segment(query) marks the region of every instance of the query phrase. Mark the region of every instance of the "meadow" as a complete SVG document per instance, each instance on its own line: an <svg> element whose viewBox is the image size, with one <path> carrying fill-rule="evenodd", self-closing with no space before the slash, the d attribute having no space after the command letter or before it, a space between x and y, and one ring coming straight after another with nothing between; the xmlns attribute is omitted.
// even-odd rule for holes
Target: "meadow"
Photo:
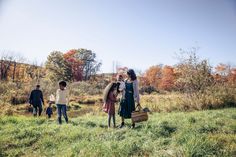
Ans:
<svg viewBox="0 0 236 157"><path fill-rule="evenodd" d="M107 129L107 117L101 112L86 112L77 116L73 116L73 112L69 112L71 118L69 124L58 125L55 118L49 120L44 116L40 118L19 115L5 116L0 116L0 156L79 156L103 156L107 157L116 156L163 156L170 157L177 156L181 157L200 156L211 156L228 157L236 156L236 108L226 108L228 109L211 110L188 112L176 112L168 113L164 112L158 113L150 113L148 122L139 123L135 129L130 129L130 121L127 121L126 127L122 129ZM119 117L117 117L117 124L121 123ZM80 109L86 110L85 106Z"/></svg>
<svg viewBox="0 0 236 157"><path fill-rule="evenodd" d="M81 49L64 54L57 52L52 52L49 57L45 67L31 67L33 73L38 74L40 70L45 72L43 76L31 75L31 79L25 76L21 79L15 78L15 73L9 73L9 76L0 81L0 156L72 156L94 156L98 157L129 156L180 157L199 157L206 156L229 157L236 156L236 69L223 64L216 67L216 74L206 60L198 60L195 54L191 55L174 67L168 66L152 66L143 74L139 76L140 88L141 106L150 108L149 121L138 124L135 129L131 129L130 122L128 120L126 127L121 129L107 129L107 116L102 111L103 99L102 92L109 82L116 79L116 74L104 75L92 75L89 80L86 74L72 76L74 68L66 65L62 69L61 60L65 56L64 61L70 63L67 57L71 57L76 61L81 61L73 54L81 54ZM68 106L69 124L58 125L56 119L56 106L53 105L54 114L52 119L47 119L45 113L46 103L44 107L43 117L37 118L32 117L32 108L28 103L29 94L39 81L44 95L45 102L49 101L48 99L51 94L54 94L58 86L57 80L65 79L70 82L68 88L70 92L70 103ZM58 71L67 70L62 73L55 73L54 69L56 66ZM121 123L120 119L117 115L117 124ZM57 67L53 62L57 61ZM5 60L4 64L9 62Z"/></svg>

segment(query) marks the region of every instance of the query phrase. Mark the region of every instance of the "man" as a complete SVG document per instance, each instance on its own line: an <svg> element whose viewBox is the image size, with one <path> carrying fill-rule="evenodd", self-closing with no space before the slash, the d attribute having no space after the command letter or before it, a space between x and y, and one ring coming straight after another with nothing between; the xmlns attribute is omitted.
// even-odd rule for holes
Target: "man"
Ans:
<svg viewBox="0 0 236 157"><path fill-rule="evenodd" d="M37 114L40 116L41 116L42 110L42 104L44 104L43 94L41 90L40 89L40 85L37 85L35 90L32 91L30 95L29 101L30 105L33 105L33 114L36 118Z"/></svg>

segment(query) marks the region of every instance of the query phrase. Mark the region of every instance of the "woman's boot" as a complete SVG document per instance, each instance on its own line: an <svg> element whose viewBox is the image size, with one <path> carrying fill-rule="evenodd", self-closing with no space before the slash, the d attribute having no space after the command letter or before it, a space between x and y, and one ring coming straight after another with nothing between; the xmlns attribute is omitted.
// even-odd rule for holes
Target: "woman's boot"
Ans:
<svg viewBox="0 0 236 157"><path fill-rule="evenodd" d="M122 122L119 128L123 128L124 126L124 122Z"/></svg>
<svg viewBox="0 0 236 157"><path fill-rule="evenodd" d="M135 123L133 123L131 128L134 129L135 127Z"/></svg>

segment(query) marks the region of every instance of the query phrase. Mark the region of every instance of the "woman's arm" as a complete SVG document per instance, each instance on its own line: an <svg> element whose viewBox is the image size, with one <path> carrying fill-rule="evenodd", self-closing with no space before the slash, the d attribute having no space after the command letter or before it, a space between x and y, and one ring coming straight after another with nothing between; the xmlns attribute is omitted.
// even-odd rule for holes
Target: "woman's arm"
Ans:
<svg viewBox="0 0 236 157"><path fill-rule="evenodd" d="M138 104L139 106L140 102L139 89L138 80L135 80L133 83L134 97L135 100Z"/></svg>

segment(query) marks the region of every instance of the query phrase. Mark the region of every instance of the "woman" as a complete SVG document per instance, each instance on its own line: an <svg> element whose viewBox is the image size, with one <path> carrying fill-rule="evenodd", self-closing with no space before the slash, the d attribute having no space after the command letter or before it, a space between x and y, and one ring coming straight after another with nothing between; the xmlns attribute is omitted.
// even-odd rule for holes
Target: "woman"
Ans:
<svg viewBox="0 0 236 157"><path fill-rule="evenodd" d="M122 93L122 99L120 104L119 115L121 116L122 120L122 122L120 127L121 129L124 125L124 119L129 119L131 118L131 114L134 110L135 112L135 100L138 106L140 105L140 100L138 87L138 83L136 75L133 69L129 69L127 73L128 77L128 78L125 82L125 87ZM133 129L135 127L135 123L133 123L132 126Z"/></svg>

